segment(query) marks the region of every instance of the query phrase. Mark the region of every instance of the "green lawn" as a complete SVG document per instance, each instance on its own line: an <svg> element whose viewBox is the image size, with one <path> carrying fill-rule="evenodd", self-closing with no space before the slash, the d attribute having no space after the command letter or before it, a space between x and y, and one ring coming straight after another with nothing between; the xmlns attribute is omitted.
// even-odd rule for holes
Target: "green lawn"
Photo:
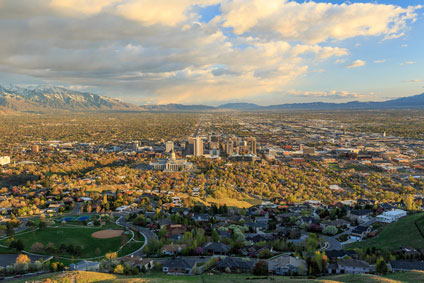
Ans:
<svg viewBox="0 0 424 283"><path fill-rule="evenodd" d="M31 251L31 247L35 242L39 242L46 246L50 243L54 244L57 249L62 244L68 245L71 244L75 246L81 246L82 250L82 254L76 258L89 258L103 256L107 253L117 251L121 245L121 237L116 237L108 239L99 239L91 236L92 233L109 228L122 229L122 228L111 224L106 227L86 228L88 227L74 227L67 225L56 228L52 227L49 227L16 235L15 238L23 241L25 251ZM127 254L132 252L141 247L143 243L134 243L124 247L124 252ZM72 255L66 253L64 254L58 254L58 256L72 258ZM0 244L7 245L7 240L2 240ZM131 237L131 235L127 235L128 241ZM124 253L120 253L121 255L125 255Z"/></svg>
<svg viewBox="0 0 424 283"><path fill-rule="evenodd" d="M405 217L401 219L397 222L389 224L382 228L382 231L374 238L350 244L345 247L348 248L363 248L363 249L375 247L378 248L394 250L403 247L409 247L420 248L424 247L424 239L418 230L414 223L414 222L418 220L419 224L424 226L424 213L419 213L409 216Z"/></svg>

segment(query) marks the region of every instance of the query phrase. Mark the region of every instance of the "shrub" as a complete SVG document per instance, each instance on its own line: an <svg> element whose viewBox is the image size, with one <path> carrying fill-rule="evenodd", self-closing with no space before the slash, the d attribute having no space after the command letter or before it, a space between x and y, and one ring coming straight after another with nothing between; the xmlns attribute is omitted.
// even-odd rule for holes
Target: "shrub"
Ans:
<svg viewBox="0 0 424 283"><path fill-rule="evenodd" d="M253 274L256 275L260 276L263 275L268 275L268 263L266 261L262 260L259 260L255 265L253 269Z"/></svg>
<svg viewBox="0 0 424 283"><path fill-rule="evenodd" d="M43 244L39 242L35 242L31 247L30 251L34 253L43 253L45 252L45 248Z"/></svg>

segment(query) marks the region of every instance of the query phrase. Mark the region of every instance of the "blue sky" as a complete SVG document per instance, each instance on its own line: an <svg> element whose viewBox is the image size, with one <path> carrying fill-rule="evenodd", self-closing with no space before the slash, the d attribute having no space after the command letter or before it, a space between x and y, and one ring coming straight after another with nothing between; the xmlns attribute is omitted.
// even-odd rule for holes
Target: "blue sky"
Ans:
<svg viewBox="0 0 424 283"><path fill-rule="evenodd" d="M0 0L0 36L5 39L0 48L0 84L6 85L12 84L23 85L50 84L102 94L138 104L153 103L204 103L213 105L240 101L264 104L319 101L334 102L380 100L417 94L424 92L424 73L423 68L424 32L423 1L414 0L372 1L336 1L242 0L106 0L93 1L71 0L34 0L33 5L11 0Z"/></svg>

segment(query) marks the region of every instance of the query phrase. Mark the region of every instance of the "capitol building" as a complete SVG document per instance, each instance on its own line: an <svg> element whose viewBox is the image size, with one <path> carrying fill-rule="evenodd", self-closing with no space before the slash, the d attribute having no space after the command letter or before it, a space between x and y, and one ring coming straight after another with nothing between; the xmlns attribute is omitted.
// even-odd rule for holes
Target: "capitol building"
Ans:
<svg viewBox="0 0 424 283"><path fill-rule="evenodd" d="M176 158L174 150L171 150L169 153L170 157L166 159L158 159L157 161L149 163L149 168L152 170L159 170L167 172L186 171L190 170L193 168L193 164L191 162L187 162L186 159L178 159Z"/></svg>

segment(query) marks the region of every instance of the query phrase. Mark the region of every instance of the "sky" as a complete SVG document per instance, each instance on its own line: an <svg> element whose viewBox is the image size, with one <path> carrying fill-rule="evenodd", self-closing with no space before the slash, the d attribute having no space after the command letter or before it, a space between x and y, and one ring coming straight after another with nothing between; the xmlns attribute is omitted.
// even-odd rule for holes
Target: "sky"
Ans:
<svg viewBox="0 0 424 283"><path fill-rule="evenodd" d="M218 105L229 102L250 102L262 105L289 103L315 102L378 101L424 93L424 15L423 0L350 1L232 0L0 0L0 84L4 86L55 85L117 98L136 104L165 104L170 103Z"/></svg>

